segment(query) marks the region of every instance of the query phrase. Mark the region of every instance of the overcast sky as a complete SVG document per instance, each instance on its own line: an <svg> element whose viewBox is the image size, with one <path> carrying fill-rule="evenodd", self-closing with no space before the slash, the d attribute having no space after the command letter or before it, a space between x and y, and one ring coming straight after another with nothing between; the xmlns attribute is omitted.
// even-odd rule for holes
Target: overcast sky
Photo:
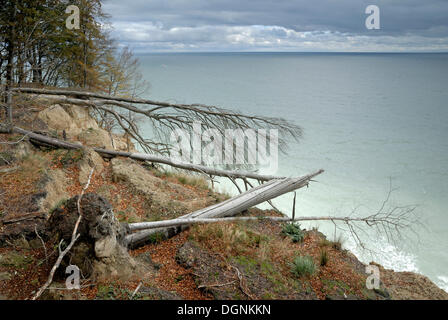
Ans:
<svg viewBox="0 0 448 320"><path fill-rule="evenodd" d="M104 9L111 17L114 38L124 45L128 45L137 52L232 51L407 51L448 51L448 0L279 0L104 0ZM368 30L365 26L365 21L368 16L365 12L367 5L377 5L380 10L380 30Z"/></svg>

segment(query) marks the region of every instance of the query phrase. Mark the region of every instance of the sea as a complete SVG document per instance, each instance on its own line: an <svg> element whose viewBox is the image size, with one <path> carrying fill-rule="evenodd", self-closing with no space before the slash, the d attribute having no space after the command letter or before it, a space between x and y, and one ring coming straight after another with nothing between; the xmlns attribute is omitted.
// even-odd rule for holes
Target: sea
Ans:
<svg viewBox="0 0 448 320"><path fill-rule="evenodd" d="M365 248L360 247L347 230L335 229L332 223L313 222L301 224L307 228L318 228L330 239L342 237L344 247L352 251L365 263L372 261L378 262L388 269L417 272L427 276L440 287L448 292L448 54L384 53L162 53L139 55L142 74L151 86L145 97L156 100L180 103L198 103L215 105L252 115L282 117L295 123L303 128L303 137L297 142L291 140L286 154L280 154L277 175L284 176L300 176L321 168L325 170L310 186L297 192L296 216L364 216L376 213L388 197L386 208L414 206L421 223L404 232L401 240L393 241L383 234L369 231L361 235ZM274 199L274 205L287 214L291 215L293 193ZM237 189L223 180L218 189L236 195Z"/></svg>

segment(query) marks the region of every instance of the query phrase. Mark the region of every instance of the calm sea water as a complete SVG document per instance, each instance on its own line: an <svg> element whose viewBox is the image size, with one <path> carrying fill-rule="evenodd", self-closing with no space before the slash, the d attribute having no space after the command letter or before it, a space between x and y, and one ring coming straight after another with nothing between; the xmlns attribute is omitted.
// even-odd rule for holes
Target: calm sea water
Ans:
<svg viewBox="0 0 448 320"><path fill-rule="evenodd" d="M376 261L388 268L419 272L428 276L441 287L448 291L448 122L448 54L302 54L237 53L231 54L159 54L141 56L143 74L152 86L148 96L154 99L185 103L198 102L232 108L250 114L286 117L304 128L304 136L300 143L291 145L288 155L280 157L278 175L298 176L320 168L327 170L310 188L299 192L297 206L300 215L346 215L356 208L356 214L361 215L376 212L388 193L390 180L397 190L393 193L391 205L419 205L418 211L428 230L418 229L420 239L391 244L383 237L375 237L365 240L374 253L360 250L345 233L345 246L356 253L365 262ZM276 199L275 204L287 213L291 210L292 194ZM317 226L331 238L334 232L331 225L313 223L307 227Z"/></svg>

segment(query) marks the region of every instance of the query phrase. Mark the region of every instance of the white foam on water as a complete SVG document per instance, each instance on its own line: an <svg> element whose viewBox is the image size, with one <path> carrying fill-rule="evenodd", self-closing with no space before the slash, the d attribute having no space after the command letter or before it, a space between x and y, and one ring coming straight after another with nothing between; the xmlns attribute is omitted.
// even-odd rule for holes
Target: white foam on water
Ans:
<svg viewBox="0 0 448 320"><path fill-rule="evenodd" d="M372 261L374 261L382 265L384 268L396 271L420 272L417 266L417 256L406 252L387 242L387 239L382 238L377 241L368 243L368 245L372 247L372 252L368 252L357 247L352 240L347 241L346 248L357 256L360 261L366 264Z"/></svg>

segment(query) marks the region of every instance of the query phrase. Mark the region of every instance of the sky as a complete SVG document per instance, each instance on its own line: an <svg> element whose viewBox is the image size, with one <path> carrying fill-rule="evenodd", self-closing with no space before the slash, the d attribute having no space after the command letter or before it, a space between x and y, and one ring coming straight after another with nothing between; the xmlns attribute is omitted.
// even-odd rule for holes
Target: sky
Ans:
<svg viewBox="0 0 448 320"><path fill-rule="evenodd" d="M103 10L110 15L111 33L120 45L131 47L137 53L166 52L256 52L260 51L277 52L448 52L448 0L103 0ZM376 5L379 9L379 29L366 29L366 19L371 15L366 13L366 8L370 5Z"/></svg>

